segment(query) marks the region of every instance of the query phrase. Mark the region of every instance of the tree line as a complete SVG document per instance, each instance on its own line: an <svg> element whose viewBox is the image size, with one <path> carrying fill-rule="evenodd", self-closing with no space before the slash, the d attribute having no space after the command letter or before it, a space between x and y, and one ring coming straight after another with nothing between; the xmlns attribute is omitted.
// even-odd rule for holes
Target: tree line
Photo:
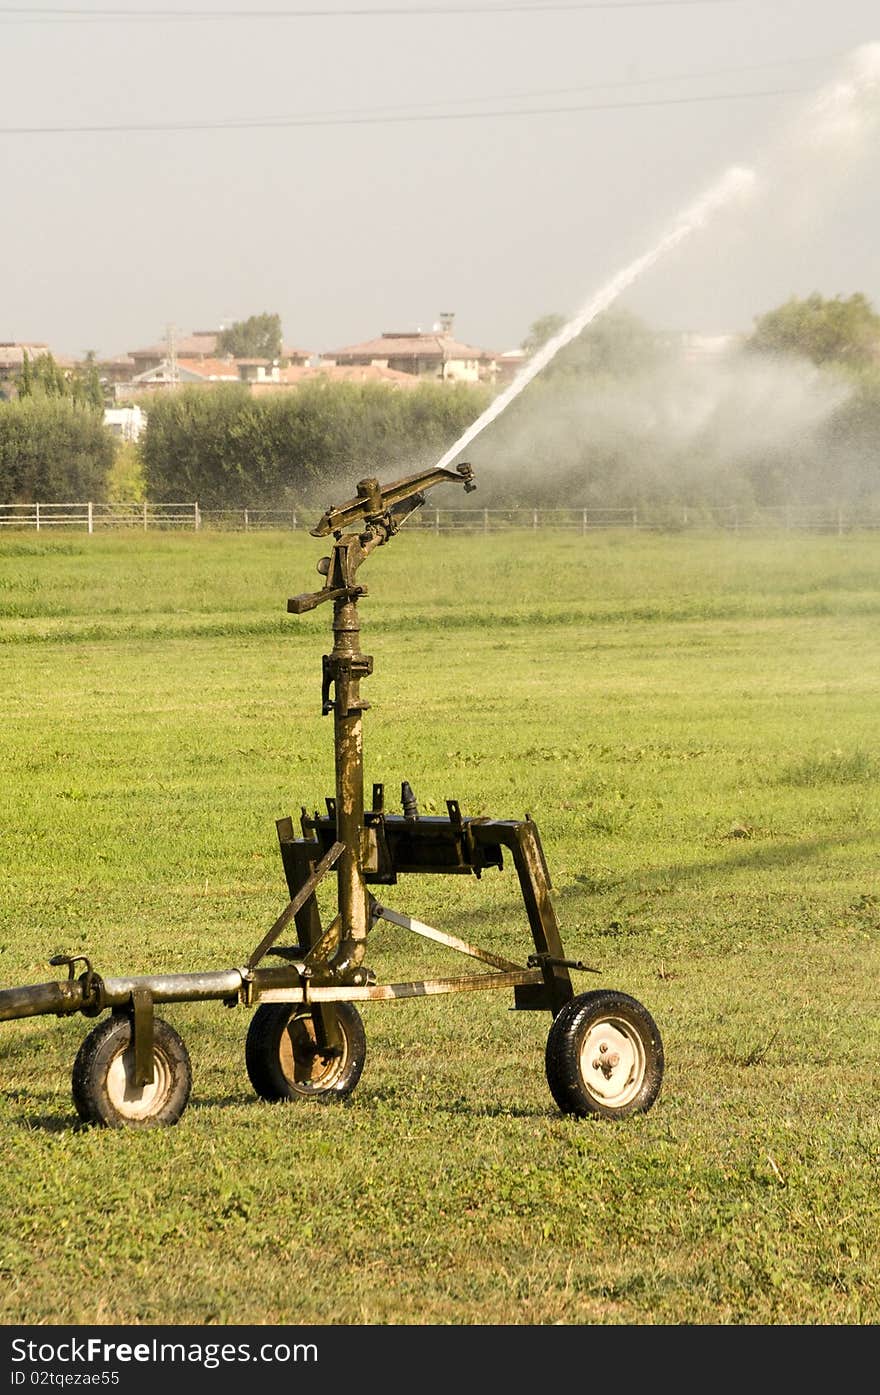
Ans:
<svg viewBox="0 0 880 1395"><path fill-rule="evenodd" d="M489 402L489 392L477 387L426 382L405 390L378 384L315 382L256 398L243 385L220 386L209 391L195 387L159 397L150 403L141 452L147 495L154 502L196 499L205 509L248 506L280 507L314 502L324 508L327 488L352 491L357 479L370 475L385 477L433 464Z"/></svg>
<svg viewBox="0 0 880 1395"><path fill-rule="evenodd" d="M480 487L480 503L502 506L633 506L681 501L689 504L880 503L880 318L864 295L827 299L817 295L789 301L757 319L751 334L714 363L688 364L677 337L656 332L624 311L608 311L561 352L468 450ZM365 474L390 478L434 463L492 400L490 387L425 382L406 390L382 385L317 381L256 398L242 384L187 388L146 398L147 425L138 450L145 494L153 502L197 500L206 508L326 505L329 493L346 492ZM94 362L68 375L48 355L25 363L14 399L0 403L0 502L102 500L111 488L117 444L102 423L103 399ZM233 334L264 335L262 347L277 347L281 322L269 315L232 327ZM561 316L547 315L533 325L523 346L531 353L561 327Z"/></svg>
<svg viewBox="0 0 880 1395"><path fill-rule="evenodd" d="M64 371L51 354L30 358L26 353L15 385L16 395L12 400L0 402L0 502L13 503L40 501L72 502L104 499L115 454L114 438L103 428L103 392L93 354L72 372Z"/></svg>

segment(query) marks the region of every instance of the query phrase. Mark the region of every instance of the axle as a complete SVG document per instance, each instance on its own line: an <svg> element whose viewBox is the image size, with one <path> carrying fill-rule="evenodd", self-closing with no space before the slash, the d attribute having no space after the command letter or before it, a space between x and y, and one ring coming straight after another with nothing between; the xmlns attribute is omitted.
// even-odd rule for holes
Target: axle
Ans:
<svg viewBox="0 0 880 1395"><path fill-rule="evenodd" d="M95 974L83 974L79 978L0 990L0 1022L42 1015L66 1016L80 1011L92 1016L105 1008L118 1009L128 1007L135 992L147 990L154 1002L163 1003L237 999L244 977L240 970L232 970L101 979Z"/></svg>

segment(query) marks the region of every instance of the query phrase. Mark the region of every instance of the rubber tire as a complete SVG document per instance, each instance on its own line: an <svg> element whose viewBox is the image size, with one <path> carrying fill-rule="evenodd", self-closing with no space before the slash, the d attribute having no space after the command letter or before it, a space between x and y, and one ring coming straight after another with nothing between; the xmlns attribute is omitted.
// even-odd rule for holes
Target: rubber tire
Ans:
<svg viewBox="0 0 880 1395"><path fill-rule="evenodd" d="M575 996L555 1018L548 1037L545 1060L547 1079L552 1096L562 1111L582 1118L590 1116L617 1119L648 1111L659 1095L664 1069L664 1054L659 1029L647 1009L636 999L616 990L600 990ZM613 1096L604 1099L584 1075L584 1050L591 1032L601 1036L602 1023L608 1023L609 1029L634 1040L636 1078L619 1088L620 1102L614 1103Z"/></svg>
<svg viewBox="0 0 880 1395"><path fill-rule="evenodd" d="M265 1004L258 1007L250 1024L246 1039L245 1058L247 1073L257 1094L267 1101L313 1099L326 1102L342 1100L351 1094L360 1079L366 1056L366 1037L362 1019L352 1004L345 1001L334 1004L343 1038L342 1058L331 1058L324 1072L327 1080L296 1078L295 1064L305 1065L304 1057L295 1055L295 1041L307 1046L309 1036L314 1041L314 1033L310 1029L311 1013L298 1004ZM293 1028L295 1036L291 1037L288 1028Z"/></svg>
<svg viewBox="0 0 880 1395"><path fill-rule="evenodd" d="M156 1069L156 1081L153 1086L143 1087L140 1100L134 1101L131 1113L120 1107L120 1066L128 1077L134 1062L131 1054L132 1026L128 1015L114 1014L95 1027L82 1042L75 1060L72 1073L73 1102L81 1119L87 1123L111 1128L169 1126L177 1123L186 1108L192 1084L192 1070L187 1050L180 1036L168 1023L154 1018L154 1062ZM159 1091L153 1108L144 1105L143 1092ZM119 1060L128 1051L128 1059ZM137 1113L138 1106L145 1112Z"/></svg>

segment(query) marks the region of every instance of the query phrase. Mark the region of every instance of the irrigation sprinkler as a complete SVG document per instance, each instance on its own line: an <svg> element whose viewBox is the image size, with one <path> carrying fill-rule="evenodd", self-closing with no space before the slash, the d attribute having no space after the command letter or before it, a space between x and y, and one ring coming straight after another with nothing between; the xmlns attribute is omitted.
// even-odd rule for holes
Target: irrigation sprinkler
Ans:
<svg viewBox="0 0 880 1395"><path fill-rule="evenodd" d="M538 827L529 815L522 820L464 816L455 798L446 800L446 816L423 816L408 780L401 781L401 812L386 810L383 784L373 784L371 806L366 808L362 732L365 702L359 686L373 672L373 660L360 649L358 568L375 549L389 542L437 484L452 481L474 490L471 465L459 463L453 471L440 465L382 487L374 477L360 481L354 498L324 513L311 535L332 538L329 555L317 562L324 586L288 600L288 611L298 616L332 601L333 649L323 658L322 714L334 716L335 791L324 812L301 810L299 837L289 816L275 823L290 900L240 968L102 979L84 956L58 955L49 962L68 973L55 981L0 991L0 1021L41 1015L106 1017L85 1036L72 1069L73 1101L83 1121L106 1126L174 1124L188 1103L192 1077L187 1049L177 1031L154 1014L156 1005L212 1000L253 1010L245 1043L245 1067L256 1093L265 1100L341 1099L353 1092L362 1073L366 1048L363 1023L355 1004L487 990L512 990L515 1010L550 1012L552 1020L544 1060L550 1092L563 1113L620 1118L650 1109L661 1087L664 1061L660 1032L644 1005L623 992L605 989L575 995L571 973L600 971L565 956ZM488 869L503 869L506 851L516 873L534 948L519 964L387 905L385 896L403 874L445 874L479 878ZM365 961L369 933L382 921L476 960L482 969L461 976L382 984ZM316 890L331 871L336 877L336 915L324 926ZM294 928L296 943L281 943Z"/></svg>

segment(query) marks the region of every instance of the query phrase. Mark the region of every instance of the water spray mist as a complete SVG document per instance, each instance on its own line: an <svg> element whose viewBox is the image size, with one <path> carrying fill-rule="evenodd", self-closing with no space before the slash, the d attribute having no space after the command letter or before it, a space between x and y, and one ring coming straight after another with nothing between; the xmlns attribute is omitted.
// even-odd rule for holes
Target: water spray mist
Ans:
<svg viewBox="0 0 880 1395"><path fill-rule="evenodd" d="M729 169L699 200L683 212L672 228L654 247L621 270L585 304L579 312L529 360L509 385L438 461L438 468L448 466L484 428L497 418L537 375L546 367L559 351L576 337L646 271L691 234L704 226L714 213L733 200L745 197L754 188L755 174L751 169L737 166Z"/></svg>

